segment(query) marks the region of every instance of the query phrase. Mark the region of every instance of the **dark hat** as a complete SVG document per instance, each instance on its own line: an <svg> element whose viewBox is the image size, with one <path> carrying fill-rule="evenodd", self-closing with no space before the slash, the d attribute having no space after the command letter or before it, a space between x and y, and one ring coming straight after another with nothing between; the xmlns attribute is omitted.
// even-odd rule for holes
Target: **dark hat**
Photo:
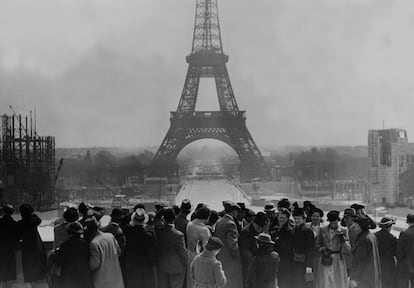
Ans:
<svg viewBox="0 0 414 288"><path fill-rule="evenodd" d="M146 210L145 205L144 203L137 203L134 207L133 211L134 210L135 211L139 208L141 208L145 210Z"/></svg>
<svg viewBox="0 0 414 288"><path fill-rule="evenodd" d="M205 248L210 251L215 250L221 249L223 247L223 243L219 238L215 237L210 237L207 244L206 244Z"/></svg>
<svg viewBox="0 0 414 288"><path fill-rule="evenodd" d="M254 236L256 240L262 243L273 244L274 244L276 243L271 240L271 236L268 234L264 233L260 233L258 236Z"/></svg>
<svg viewBox="0 0 414 288"><path fill-rule="evenodd" d="M228 213L233 211L234 210L239 210L239 211L241 210L240 206L233 202L229 201L223 201L223 205L225 209L226 212Z"/></svg>
<svg viewBox="0 0 414 288"><path fill-rule="evenodd" d="M167 205L165 203L161 202L156 202L154 205L154 206L157 210L167 207Z"/></svg>
<svg viewBox="0 0 414 288"><path fill-rule="evenodd" d="M164 213L163 211L163 216L162 216L165 222L169 223L173 223L175 219L176 216L174 210L171 208L165 208Z"/></svg>
<svg viewBox="0 0 414 288"><path fill-rule="evenodd" d="M273 212L275 211L275 207L274 203L270 202L269 202L265 204L264 208L264 212Z"/></svg>
<svg viewBox="0 0 414 288"><path fill-rule="evenodd" d="M396 222L395 220L387 217L383 217L380 222L379 224L378 222L379 227L383 228L388 227L395 224Z"/></svg>
<svg viewBox="0 0 414 288"><path fill-rule="evenodd" d="M176 215L178 215L180 212L180 207L177 206L179 205L173 205L172 207Z"/></svg>
<svg viewBox="0 0 414 288"><path fill-rule="evenodd" d="M93 215L85 220L85 222L84 226L85 230L97 230L99 228L99 224L97 220Z"/></svg>
<svg viewBox="0 0 414 288"><path fill-rule="evenodd" d="M293 214L294 217L301 216L305 216L304 210L301 208L296 208L298 209L294 209L292 214Z"/></svg>
<svg viewBox="0 0 414 288"><path fill-rule="evenodd" d="M265 226L266 218L267 218L265 214L266 213L260 212L258 212L255 217L253 222L257 224L259 227L263 227Z"/></svg>
<svg viewBox="0 0 414 288"><path fill-rule="evenodd" d="M233 202L231 202L231 210L239 210L240 212L241 208L238 204L237 204Z"/></svg>
<svg viewBox="0 0 414 288"><path fill-rule="evenodd" d="M289 200L286 198L282 198L278 203L278 205L277 203L278 208L283 208L290 209L291 204Z"/></svg>
<svg viewBox="0 0 414 288"><path fill-rule="evenodd" d="M83 234L84 232L82 225L78 222L71 222L67 227L68 234Z"/></svg>
<svg viewBox="0 0 414 288"><path fill-rule="evenodd" d="M409 213L406 218L406 222L409 223L414 223L414 214L410 213Z"/></svg>
<svg viewBox="0 0 414 288"><path fill-rule="evenodd" d="M360 227L362 231L366 231L369 230L370 226L370 221L368 217L366 216L358 216L356 219L356 221Z"/></svg>
<svg viewBox="0 0 414 288"><path fill-rule="evenodd" d="M310 211L310 215L313 215L314 213L318 213L322 219L323 215L324 217L324 212L320 209L316 207L312 207L312 209Z"/></svg>
<svg viewBox="0 0 414 288"><path fill-rule="evenodd" d="M68 222L74 222L78 220L79 218L78 210L77 209L73 207L70 207L66 209L63 214L63 218Z"/></svg>
<svg viewBox="0 0 414 288"><path fill-rule="evenodd" d="M192 207L191 204L190 200L188 199L184 199L181 204L180 209L184 211L190 211Z"/></svg>
<svg viewBox="0 0 414 288"><path fill-rule="evenodd" d="M111 212L110 216L113 220L122 218L123 216L123 212L122 210L118 208L114 208Z"/></svg>
<svg viewBox="0 0 414 288"><path fill-rule="evenodd" d="M12 215L14 212L14 207L12 205L8 204L5 205L1 207L1 208L6 215Z"/></svg>
<svg viewBox="0 0 414 288"><path fill-rule="evenodd" d="M329 222L334 221L340 221L340 216L339 218L340 212L336 210L331 210L333 211L329 211L327 215L327 218Z"/></svg>
<svg viewBox="0 0 414 288"><path fill-rule="evenodd" d="M365 207L364 205L357 203L355 203L350 206L350 207L356 210L356 211L362 209L366 208Z"/></svg>
<svg viewBox="0 0 414 288"><path fill-rule="evenodd" d="M356 212L354 208L346 208L344 211L344 216L350 216L354 218L358 217L356 216Z"/></svg>
<svg viewBox="0 0 414 288"><path fill-rule="evenodd" d="M246 203L241 202L237 202L237 204L240 208L242 211L246 211L247 210L245 204Z"/></svg>

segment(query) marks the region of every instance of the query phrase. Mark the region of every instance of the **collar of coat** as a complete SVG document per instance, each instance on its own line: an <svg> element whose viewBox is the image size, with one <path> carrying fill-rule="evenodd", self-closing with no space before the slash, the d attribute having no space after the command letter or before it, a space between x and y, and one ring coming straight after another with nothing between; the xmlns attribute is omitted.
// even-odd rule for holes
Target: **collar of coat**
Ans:
<svg viewBox="0 0 414 288"><path fill-rule="evenodd" d="M194 219L192 222L197 225L202 226L206 226L204 222L201 221L203 220L198 219Z"/></svg>

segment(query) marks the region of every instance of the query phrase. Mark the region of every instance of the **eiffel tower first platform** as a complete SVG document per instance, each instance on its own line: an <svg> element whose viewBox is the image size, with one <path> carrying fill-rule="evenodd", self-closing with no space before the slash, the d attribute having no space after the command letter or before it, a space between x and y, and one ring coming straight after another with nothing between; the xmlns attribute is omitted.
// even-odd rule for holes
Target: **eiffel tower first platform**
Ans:
<svg viewBox="0 0 414 288"><path fill-rule="evenodd" d="M246 123L245 111L239 110L231 84L226 65L229 58L223 51L219 22L217 0L196 0L196 13L191 54L186 57L188 68L184 86L177 110L171 113L170 120L170 127L151 164L151 174L159 176L171 176L178 175L178 168L176 164L177 155L184 147L193 142L202 139L214 139L224 142L234 149L240 158L240 180L244 182L257 177L265 177L269 175L264 159L247 128ZM195 111L200 78L214 77L215 81L220 111Z"/></svg>

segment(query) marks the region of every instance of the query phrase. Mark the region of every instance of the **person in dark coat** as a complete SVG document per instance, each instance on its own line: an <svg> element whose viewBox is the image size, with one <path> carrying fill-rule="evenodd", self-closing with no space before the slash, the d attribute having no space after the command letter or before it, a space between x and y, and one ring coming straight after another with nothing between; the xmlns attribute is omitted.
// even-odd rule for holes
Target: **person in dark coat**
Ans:
<svg viewBox="0 0 414 288"><path fill-rule="evenodd" d="M67 228L69 224L74 222L78 220L79 218L78 210L73 207L69 207L64 211L63 216L63 222L58 224L54 227L54 246L55 250L58 247L69 238L69 236Z"/></svg>
<svg viewBox="0 0 414 288"><path fill-rule="evenodd" d="M47 266L47 259L43 243L37 228L41 224L41 219L35 214L31 205L27 204L22 204L20 207L21 220L18 221L18 225L19 237L22 241L22 263L24 279L25 282L35 282L46 278Z"/></svg>
<svg viewBox="0 0 414 288"><path fill-rule="evenodd" d="M89 243L80 236L83 234L83 229L81 224L77 222L73 222L67 226L69 238L57 248L54 259L57 267L60 267L60 275L58 281L58 288L93 288L92 273L89 268Z"/></svg>
<svg viewBox="0 0 414 288"><path fill-rule="evenodd" d="M0 218L0 230L3 234L0 238L0 283L5 282L16 280L16 258L15 254L18 243L19 237L17 229L17 223L12 217L14 210L13 206L9 205L5 205L0 208L4 214L2 218Z"/></svg>
<svg viewBox="0 0 414 288"><path fill-rule="evenodd" d="M357 221L361 229L361 233L358 235L355 246L352 251L352 268L350 278L350 284L351 288L357 287L360 288L382 288L381 277L381 271L380 262L376 237L369 231L371 223L367 216L358 216Z"/></svg>
<svg viewBox="0 0 414 288"><path fill-rule="evenodd" d="M280 288L293 288L293 279L292 275L293 259L292 241L293 233L293 229L290 224L289 220L291 215L288 209L284 208L280 208L278 215L278 226L276 226L272 233L272 240L275 242L274 249L279 255L280 259L279 267L278 280L278 284Z"/></svg>
<svg viewBox="0 0 414 288"><path fill-rule="evenodd" d="M123 251L125 247L125 237L122 229L120 225L123 218L123 212L122 210L118 208L114 208L111 213L110 218L111 216L111 220L109 224L101 229L102 231L103 232L110 233L114 236L117 241L119 246L121 249L121 251Z"/></svg>
<svg viewBox="0 0 414 288"><path fill-rule="evenodd" d="M174 226L175 215L172 208L166 208L163 214L162 218L164 225L158 229L156 229L157 239L158 272L158 288L182 288L184 284L187 264L187 253L185 249L185 242L183 233L175 229Z"/></svg>
<svg viewBox="0 0 414 288"><path fill-rule="evenodd" d="M257 249L257 241L255 237L262 233L264 228L266 219L266 215L262 212L258 212L258 213L253 222L247 225L242 231L240 235L238 240L243 272L243 279L244 287L247 287L247 275L249 265Z"/></svg>
<svg viewBox="0 0 414 288"><path fill-rule="evenodd" d="M313 257L315 253L316 246L315 245L315 240L313 232L310 228L306 227L305 222L306 217L303 208L297 208L293 213L294 220L296 225L293 231L292 239L293 261L292 270L291 272L293 276L293 288L306 288L306 283L305 274L309 274L312 273L313 261Z"/></svg>
<svg viewBox="0 0 414 288"><path fill-rule="evenodd" d="M381 265L381 270L382 288L393 287L395 284L396 279L395 275L396 263L396 254L397 240L395 236L390 233L393 224L395 224L395 220L385 217L384 216L379 224L381 230L375 233L377 241Z"/></svg>
<svg viewBox="0 0 414 288"><path fill-rule="evenodd" d="M245 286L248 288L276 288L278 266L280 259L278 254L274 251L273 246L276 243L271 240L271 236L265 233L262 233L255 237L256 240L257 238L258 248L253 257L248 269L247 285Z"/></svg>
<svg viewBox="0 0 414 288"><path fill-rule="evenodd" d="M148 288L156 287L156 244L154 235L144 229L144 225L147 223L149 218L143 209L139 208L132 214L130 224L125 227L124 231L126 239L126 243L124 257L125 265L125 288L133 288L137 287Z"/></svg>
<svg viewBox="0 0 414 288"><path fill-rule="evenodd" d="M184 199L181 204L179 211L179 213L176 217L174 223L176 229L184 234L185 238L185 242L187 243L187 239L186 230L189 220L188 219L188 215L190 214L192 206L190 200L186 199Z"/></svg>
<svg viewBox="0 0 414 288"><path fill-rule="evenodd" d="M409 213L407 216L406 221L409 226L406 230L401 232L399 238L397 242L396 255L397 259L398 287L401 288L408 288L410 283L412 288L414 285L414 247L412 243L414 243L414 214ZM387 286L382 288L388 288Z"/></svg>
<svg viewBox="0 0 414 288"><path fill-rule="evenodd" d="M265 214L267 219L266 220L266 224L264 228L264 231L269 234L270 234L277 225L277 215L275 212L276 210L274 204L271 202L265 204L264 211Z"/></svg>

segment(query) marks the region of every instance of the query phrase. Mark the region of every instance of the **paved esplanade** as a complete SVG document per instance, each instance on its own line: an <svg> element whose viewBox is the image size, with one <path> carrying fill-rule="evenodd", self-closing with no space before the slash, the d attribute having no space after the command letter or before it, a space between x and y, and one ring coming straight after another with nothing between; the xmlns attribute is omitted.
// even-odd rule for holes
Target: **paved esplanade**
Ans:
<svg viewBox="0 0 414 288"><path fill-rule="evenodd" d="M177 205L179 205L183 199L189 199L194 207L199 203L207 204L209 208L219 211L223 209L222 201L226 200L230 200L234 202L242 202L246 203L246 206L250 205L249 199L236 187L232 184L225 180L188 180L183 186L176 198Z"/></svg>

